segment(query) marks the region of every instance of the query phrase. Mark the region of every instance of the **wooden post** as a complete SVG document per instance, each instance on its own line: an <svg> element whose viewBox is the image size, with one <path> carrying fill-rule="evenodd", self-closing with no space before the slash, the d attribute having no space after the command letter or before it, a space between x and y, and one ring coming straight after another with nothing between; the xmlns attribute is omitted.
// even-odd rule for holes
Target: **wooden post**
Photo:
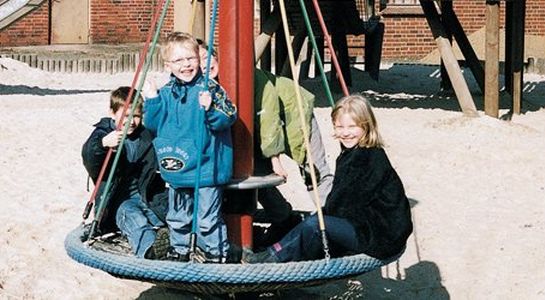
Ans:
<svg viewBox="0 0 545 300"><path fill-rule="evenodd" d="M441 23L443 27L446 31L446 37L452 46L452 28L449 28L449 22L448 17L451 12L453 14L453 5L451 1L440 1L441 13ZM449 77L444 64L443 60L441 58L440 67L440 72L441 80L440 85L442 90L452 90L452 84Z"/></svg>
<svg viewBox="0 0 545 300"><path fill-rule="evenodd" d="M420 0L420 3L425 15L443 60L447 71L453 85L454 90L461 108L464 114L470 116L478 116L478 115L475 105L468 87L463 76L461 69L455 56L449 41L441 24L440 18L433 1Z"/></svg>
<svg viewBox="0 0 545 300"><path fill-rule="evenodd" d="M485 60L485 98L484 98L485 114L497 118L499 115L499 1L491 0L486 1L486 37Z"/></svg>
<svg viewBox="0 0 545 300"><path fill-rule="evenodd" d="M520 0L513 3L513 31L512 29L513 37L513 71L512 86L513 90L512 94L513 102L513 114L520 114L521 110L522 95L523 77L524 58L525 22L525 4L526 0Z"/></svg>
<svg viewBox="0 0 545 300"><path fill-rule="evenodd" d="M271 65L272 61L271 52L270 37L267 41L266 47L265 45L261 51L262 55L257 56L257 40L256 43L256 60L260 60L260 67L262 70L271 71ZM265 32L264 31L264 24L271 15L271 0L260 0L260 17L261 33ZM273 33L270 33L271 37Z"/></svg>
<svg viewBox="0 0 545 300"><path fill-rule="evenodd" d="M442 8L442 12L443 18L450 27L450 30L454 36L459 47L467 62L468 66L472 72L474 77L482 92L484 93L485 88L484 79L484 72L483 68L464 31L462 26L455 13L452 9L452 3L449 1L442 1L445 3L451 3L451 6L446 6Z"/></svg>

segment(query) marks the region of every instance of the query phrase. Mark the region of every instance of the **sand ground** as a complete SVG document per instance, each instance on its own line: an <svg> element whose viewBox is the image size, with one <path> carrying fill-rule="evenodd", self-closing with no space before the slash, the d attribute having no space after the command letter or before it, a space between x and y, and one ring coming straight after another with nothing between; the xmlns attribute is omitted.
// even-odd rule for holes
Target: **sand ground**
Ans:
<svg viewBox="0 0 545 300"><path fill-rule="evenodd" d="M452 93L440 92L437 66L393 64L384 68L378 83L357 69L353 69L353 91L367 95L373 103L381 131L387 143L386 151L402 179L411 202L415 231L408 241L406 253L396 262L370 273L316 287L282 291L276 294L263 294L260 298L283 299L545 299L545 241L543 234L545 227L545 109L545 76L526 75L524 111L522 115L509 116L509 102L503 97L500 114L509 122L488 117L468 118L462 114ZM100 75L44 73L8 59L0 59L0 198L0 299L208 299L212 297L164 289L148 283L118 279L75 262L66 255L63 245L65 235L81 222L81 211L90 194L86 189L86 173L81 163L80 150L94 123L107 112L108 91L120 85L130 85L133 74ZM293 166L286 159L291 175L282 190L297 209L312 209L312 205ZM329 109L323 100L315 110L323 136L329 163L332 168L340 147L331 137L332 130L329 119ZM482 97L472 78L467 77L478 107L482 112ZM320 94L319 84L312 80L304 83L312 90Z"/></svg>

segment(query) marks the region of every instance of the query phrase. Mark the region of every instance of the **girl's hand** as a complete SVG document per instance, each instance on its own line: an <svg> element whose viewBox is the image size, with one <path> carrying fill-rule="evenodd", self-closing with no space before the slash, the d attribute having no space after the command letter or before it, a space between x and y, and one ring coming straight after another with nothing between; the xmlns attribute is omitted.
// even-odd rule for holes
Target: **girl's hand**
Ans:
<svg viewBox="0 0 545 300"><path fill-rule="evenodd" d="M103 147L114 148L116 148L119 144L121 140L123 132L120 130L115 130L117 131L113 131L105 136L102 140L102 143Z"/></svg>
<svg viewBox="0 0 545 300"><path fill-rule="evenodd" d="M151 98L154 98L158 96L157 91L157 86L154 80L146 79L142 87L141 93L143 96L144 100Z"/></svg>
<svg viewBox="0 0 545 300"><path fill-rule="evenodd" d="M212 99L210 93L207 91L201 91L199 95L199 101L200 105L204 107L205 111L208 111L212 102Z"/></svg>
<svg viewBox="0 0 545 300"><path fill-rule="evenodd" d="M271 161L273 172L278 175L284 177L282 178L287 178L288 175L283 166L280 160L278 155L271 157Z"/></svg>

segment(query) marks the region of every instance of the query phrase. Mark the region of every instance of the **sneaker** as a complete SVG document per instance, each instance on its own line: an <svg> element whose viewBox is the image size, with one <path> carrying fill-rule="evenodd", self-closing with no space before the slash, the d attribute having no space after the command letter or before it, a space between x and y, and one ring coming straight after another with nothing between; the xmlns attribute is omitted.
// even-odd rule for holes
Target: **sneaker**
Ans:
<svg viewBox="0 0 545 300"><path fill-rule="evenodd" d="M182 254L176 251L173 247L169 247L169 249L167 253L166 252L165 260L183 262L188 262L189 260L189 254Z"/></svg>
<svg viewBox="0 0 545 300"><path fill-rule="evenodd" d="M260 252L255 253L250 250L244 250L242 254L241 264L245 264L270 263L275 263L279 262L277 256L268 249L267 250Z"/></svg>
<svg viewBox="0 0 545 300"><path fill-rule="evenodd" d="M189 259L191 262L200 263L225 263L227 259L228 258L218 255L213 255L207 252L204 252L201 248L197 247L194 253L190 253L189 255Z"/></svg>
<svg viewBox="0 0 545 300"><path fill-rule="evenodd" d="M144 256L147 259L155 259L164 260L166 257L170 247L169 232L168 228L162 227L157 230L155 240L151 247L147 250Z"/></svg>

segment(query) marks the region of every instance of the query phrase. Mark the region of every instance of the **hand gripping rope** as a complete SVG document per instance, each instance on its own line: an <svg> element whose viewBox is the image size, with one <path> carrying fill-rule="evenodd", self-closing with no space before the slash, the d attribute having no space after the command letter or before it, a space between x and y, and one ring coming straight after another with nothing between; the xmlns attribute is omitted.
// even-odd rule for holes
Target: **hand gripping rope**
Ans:
<svg viewBox="0 0 545 300"><path fill-rule="evenodd" d="M116 126L116 130L120 130L123 125L125 115L135 90L136 82L140 79L135 98L138 99L142 87L147 73L151 64L151 58L156 47L158 38L171 0L164 0L157 4L156 11L152 20L152 25L140 57L140 60L132 82L130 91L125 101L121 118ZM123 130L122 138L118 147L103 193L102 193L100 202L89 232L88 239L94 236L96 229L102 218L108 201L108 194L118 161L121 154L124 143L128 130L131 121L134 116L134 110L136 109L137 101L132 101L131 110L128 118L129 122L126 123ZM107 153L100 171L95 187L83 213L83 223L87 219L92 208L106 170L108 164L113 152L111 147ZM145 61L144 72L139 76L143 66ZM153 35L153 40L150 48L150 42Z"/></svg>

